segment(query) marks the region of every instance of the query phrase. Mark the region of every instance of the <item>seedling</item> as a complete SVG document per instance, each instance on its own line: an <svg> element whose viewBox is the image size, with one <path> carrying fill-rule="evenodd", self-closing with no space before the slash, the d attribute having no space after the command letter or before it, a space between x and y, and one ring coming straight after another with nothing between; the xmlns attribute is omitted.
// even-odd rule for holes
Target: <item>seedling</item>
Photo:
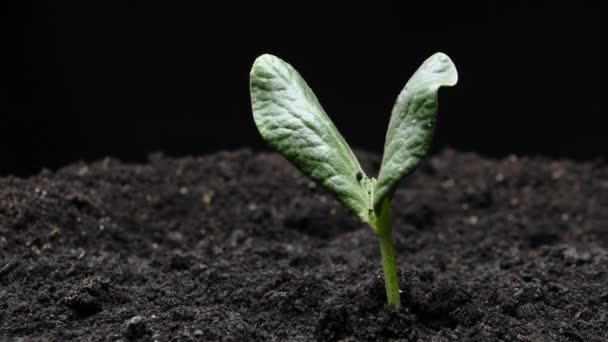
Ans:
<svg viewBox="0 0 608 342"><path fill-rule="evenodd" d="M414 170L428 151L435 127L438 104L438 89L443 86L455 86L458 78L456 67L448 56L442 53L436 53L426 60L412 76L399 95L393 108L386 136L383 156L380 170L377 180L365 174L353 152L323 109L313 92L300 75L292 66L276 56L265 54L256 59L250 73L250 89L254 121L263 138L303 173L332 193L338 200L372 228L379 238L388 304L397 311L400 307L400 296L390 216L390 202L400 180Z"/></svg>

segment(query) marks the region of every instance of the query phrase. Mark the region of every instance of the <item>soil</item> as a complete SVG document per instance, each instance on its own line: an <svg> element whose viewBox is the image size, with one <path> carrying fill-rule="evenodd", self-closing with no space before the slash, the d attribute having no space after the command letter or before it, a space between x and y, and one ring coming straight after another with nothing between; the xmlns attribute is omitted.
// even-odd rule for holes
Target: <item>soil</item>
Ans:
<svg viewBox="0 0 608 342"><path fill-rule="evenodd" d="M394 231L403 307L398 313L386 308L378 244L374 233L276 153L259 153L244 149L194 158L169 158L156 154L145 164L127 164L111 159L71 165L55 172L45 171L29 179L0 178L0 340L39 341L390 341L608 341L608 164L604 161L578 162L513 156L495 161L448 149L432 157L401 183L393 201ZM365 168L371 173L378 169L379 156L358 151Z"/></svg>

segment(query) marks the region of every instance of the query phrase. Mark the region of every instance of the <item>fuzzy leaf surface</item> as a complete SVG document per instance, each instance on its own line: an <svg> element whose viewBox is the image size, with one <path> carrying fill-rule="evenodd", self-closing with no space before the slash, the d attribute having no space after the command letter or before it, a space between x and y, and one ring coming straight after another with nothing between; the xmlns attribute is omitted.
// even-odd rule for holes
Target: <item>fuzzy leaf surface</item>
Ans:
<svg viewBox="0 0 608 342"><path fill-rule="evenodd" d="M283 155L303 173L334 194L340 202L355 213L364 221L368 221L368 211L371 207L369 192L371 188L370 184L354 154L320 104L316 96L301 76L292 66L276 56L266 54L256 58L250 73L250 91L254 121L262 137L273 147Z"/></svg>

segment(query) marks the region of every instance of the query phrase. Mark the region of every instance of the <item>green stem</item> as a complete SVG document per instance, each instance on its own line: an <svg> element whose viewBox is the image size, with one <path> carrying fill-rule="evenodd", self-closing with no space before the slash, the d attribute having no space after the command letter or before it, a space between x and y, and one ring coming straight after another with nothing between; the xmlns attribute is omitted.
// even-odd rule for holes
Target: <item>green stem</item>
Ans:
<svg viewBox="0 0 608 342"><path fill-rule="evenodd" d="M376 222L376 226L379 239L382 261L387 299L388 304L395 310L399 310L401 305L400 299L399 280L397 273L396 261L392 236L392 226L390 218L389 205L387 200L382 206L380 215Z"/></svg>

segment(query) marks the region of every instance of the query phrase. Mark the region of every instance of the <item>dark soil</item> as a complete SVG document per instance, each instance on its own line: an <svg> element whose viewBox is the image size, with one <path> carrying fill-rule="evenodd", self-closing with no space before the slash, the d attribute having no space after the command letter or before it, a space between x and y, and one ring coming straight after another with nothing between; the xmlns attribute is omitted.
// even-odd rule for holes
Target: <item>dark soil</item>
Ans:
<svg viewBox="0 0 608 342"><path fill-rule="evenodd" d="M166 341L385 341L608 341L608 164L603 161L584 163L513 157L495 161L449 150L427 160L415 173L403 181L393 201L396 247L401 283L403 308L399 313L386 309L377 241L372 231L336 203L333 197L310 182L280 156L244 150L195 158L171 159L156 155L146 165L127 165L111 159L69 166L55 173L47 171L28 179L0 178L0 340L23 337L22 341L115 341L119 340ZM360 153L369 172L378 168L378 157Z"/></svg>

